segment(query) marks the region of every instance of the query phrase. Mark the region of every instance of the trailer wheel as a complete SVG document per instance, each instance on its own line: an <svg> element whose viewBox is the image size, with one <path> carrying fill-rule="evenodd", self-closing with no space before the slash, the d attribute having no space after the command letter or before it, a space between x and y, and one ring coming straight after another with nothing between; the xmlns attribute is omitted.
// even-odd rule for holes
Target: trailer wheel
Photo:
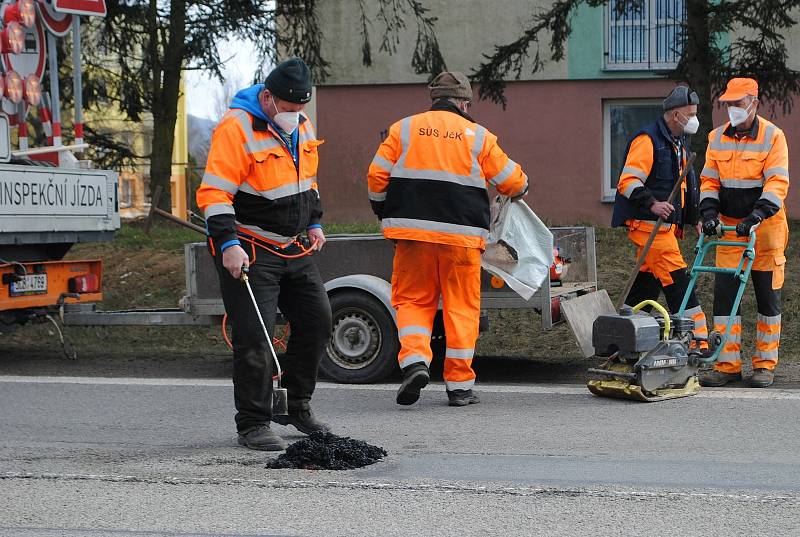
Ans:
<svg viewBox="0 0 800 537"><path fill-rule="evenodd" d="M346 290L334 293L330 298L332 314L332 335L321 363L320 368L325 375L338 382L355 383L366 383L378 381L390 375L398 369L397 357L399 346L396 325L390 313L380 301L368 294L360 291Z"/></svg>

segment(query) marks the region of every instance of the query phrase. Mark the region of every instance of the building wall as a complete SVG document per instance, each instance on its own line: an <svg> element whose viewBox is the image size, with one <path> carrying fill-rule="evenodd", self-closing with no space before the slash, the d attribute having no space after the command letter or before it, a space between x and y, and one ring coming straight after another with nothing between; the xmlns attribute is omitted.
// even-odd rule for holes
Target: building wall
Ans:
<svg viewBox="0 0 800 537"><path fill-rule="evenodd" d="M654 71L633 70L629 71L618 71L604 70L605 53L604 22L604 13L608 7L593 7L583 4L577 8L571 21L572 31L568 39L567 44L567 78L579 80L588 79L648 79L663 78Z"/></svg>
<svg viewBox="0 0 800 537"><path fill-rule="evenodd" d="M472 110L476 119L499 136L500 144L513 159L521 163L533 181L528 201L540 216L554 223L576 223L609 224L612 204L602 201L604 169L603 102L614 99L661 99L674 84L655 71L605 69L605 7L580 6L571 19L572 33L566 44L566 58L560 62L546 61L544 70L532 76L529 65L522 69L520 81L509 82L506 93L508 109L486 102L475 103ZM358 0L318 3L320 23L324 31L323 56L331 62L329 79L317 85L315 101L317 129L326 142L321 149L320 181L327 220L346 222L373 220L366 195L365 175L369 164L389 125L401 118L427 109L430 103L424 83L427 76L414 74L410 66L417 28L412 16L406 15L406 28L402 33L394 55L379 51L384 28L378 17L376 3L368 2L373 62L371 68L362 64ZM424 0L432 15L438 18L434 28L448 68L470 73L494 47L516 40L529 25L533 14L552 5L552 0L483 2L475 0ZM792 170L800 163L800 126L789 117L778 116L775 120L787 133ZM800 59L800 30L796 26L787 36L789 65L796 68ZM786 204L791 216L800 218L800 195L792 190ZM549 34L540 39L542 58L549 57ZM721 46L743 35L738 30L720 37ZM715 125L725 121L725 111L720 108L715 110ZM760 113L769 119L773 112L764 105ZM535 43L529 52L535 54Z"/></svg>
<svg viewBox="0 0 800 537"><path fill-rule="evenodd" d="M330 62L330 76L321 85L423 83L429 76L425 74L415 74L410 64L415 45L417 29L415 18L409 12L404 16L405 28L401 33L397 49L393 54L380 51L385 28L379 17L378 2L364 2L370 22L369 29L373 64L368 67L363 65L359 0L339 0L315 3L323 33L322 56ZM535 12L551 4L549 0L520 1L516 0L494 0L490 2L471 0L425 0L422 4L430 9L428 15L436 17L435 34L448 69L469 72L480 64L481 58L496 45L509 43L520 36ZM521 75L522 80L567 78L566 62L547 64L542 72L532 75L529 64L523 67ZM549 38L542 40L543 50L548 50Z"/></svg>
<svg viewBox="0 0 800 537"><path fill-rule="evenodd" d="M663 80L640 80L636 82L618 80L540 81L510 83L507 89L508 109L484 102L476 103L471 111L477 121L499 136L500 145L510 157L521 164L532 181L527 201L540 217L556 224L590 223L597 225L609 225L611 204L602 202L603 152L603 100L609 99L663 98L674 83ZM346 222L369 221L374 219L367 199L366 174L369 165L390 124L408 115L426 110L431 104L424 84L407 85L329 86L317 88L317 115L319 119L319 134L326 142L321 148L319 179L326 221ZM774 119L766 108L761 114L774 121L786 132L790 149L790 169L800 169L800 124L780 115ZM800 219L800 193L795 187L786 201L790 216ZM721 124L725 119L725 112L718 108L714 124Z"/></svg>

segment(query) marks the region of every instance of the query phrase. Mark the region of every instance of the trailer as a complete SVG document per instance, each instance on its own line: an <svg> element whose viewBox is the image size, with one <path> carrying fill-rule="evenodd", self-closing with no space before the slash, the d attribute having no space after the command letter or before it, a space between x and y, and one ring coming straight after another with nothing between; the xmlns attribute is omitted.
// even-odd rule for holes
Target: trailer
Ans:
<svg viewBox="0 0 800 537"><path fill-rule="evenodd" d="M399 348L395 312L391 305L391 280L393 245L379 234L330 235L324 248L314 255L330 299L333 318L331 339L320 367L325 376L340 382L365 383L380 381L398 370L397 355ZM564 321L561 309L561 302L598 291L597 282L594 227L551 227L561 257L568 262L561 278L546 279L540 289L526 302L501 280L482 270L481 277L481 310L526 309L540 313L542 330L547 330ZM63 312L64 325L142 325L155 326L198 325L219 326L223 321L225 311L220 294L217 273L205 243L185 244L186 295L181 299L179 308L104 312L97 309L95 304L65 304ZM440 314L434 324L432 347L435 356L443 356L446 336ZM286 323L279 314L277 324Z"/></svg>

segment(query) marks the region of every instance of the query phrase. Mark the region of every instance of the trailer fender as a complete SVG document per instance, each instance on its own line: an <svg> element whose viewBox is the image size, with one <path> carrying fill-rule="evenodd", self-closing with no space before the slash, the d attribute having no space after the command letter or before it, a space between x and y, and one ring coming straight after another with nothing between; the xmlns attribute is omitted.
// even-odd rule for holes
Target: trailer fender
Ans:
<svg viewBox="0 0 800 537"><path fill-rule="evenodd" d="M356 289L367 293L373 296L383 304L391 315L395 323L397 323L396 313L391 303L391 284L383 279L372 275L364 274L356 274L336 278L325 283L325 288L329 295L336 290L345 289Z"/></svg>

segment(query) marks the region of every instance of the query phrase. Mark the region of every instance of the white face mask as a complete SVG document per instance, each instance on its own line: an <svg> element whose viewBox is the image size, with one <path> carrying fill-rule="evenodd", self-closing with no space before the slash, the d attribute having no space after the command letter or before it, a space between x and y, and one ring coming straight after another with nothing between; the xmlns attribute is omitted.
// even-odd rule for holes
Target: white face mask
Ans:
<svg viewBox="0 0 800 537"><path fill-rule="evenodd" d="M699 127L699 120L696 115L688 118L686 123L682 125L683 131L688 134L694 134L698 131Z"/></svg>
<svg viewBox="0 0 800 537"><path fill-rule="evenodd" d="M273 119L278 126L285 132L289 134L293 133L297 128L299 124L299 120L300 112L279 112L271 95L269 96L272 101L273 107L275 107L276 113Z"/></svg>
<svg viewBox="0 0 800 537"><path fill-rule="evenodd" d="M752 106L755 101L752 101L750 105L746 108L734 107L728 107L728 113L731 125L735 127L747 121L750 114L750 110Z"/></svg>

